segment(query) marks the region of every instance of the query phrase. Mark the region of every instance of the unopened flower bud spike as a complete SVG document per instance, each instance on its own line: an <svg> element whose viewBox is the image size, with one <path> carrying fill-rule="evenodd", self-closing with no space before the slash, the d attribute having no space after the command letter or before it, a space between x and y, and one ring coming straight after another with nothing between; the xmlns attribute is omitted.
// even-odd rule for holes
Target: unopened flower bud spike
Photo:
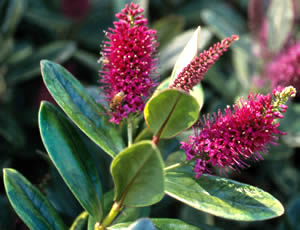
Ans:
<svg viewBox="0 0 300 230"><path fill-rule="evenodd" d="M213 64L218 60L220 56L222 56L233 43L239 39L239 35L232 35L232 37L223 39L222 41L215 44L207 50L205 50L196 57L180 72L176 78L173 83L169 88L176 88L181 89L188 92L201 81L204 76Z"/></svg>

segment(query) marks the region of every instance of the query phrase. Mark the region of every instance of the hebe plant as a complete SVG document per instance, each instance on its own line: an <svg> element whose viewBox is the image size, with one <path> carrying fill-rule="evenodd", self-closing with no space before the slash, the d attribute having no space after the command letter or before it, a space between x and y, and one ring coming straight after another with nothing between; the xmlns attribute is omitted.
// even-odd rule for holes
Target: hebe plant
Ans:
<svg viewBox="0 0 300 230"><path fill-rule="evenodd" d="M108 106L96 102L82 85L66 70L58 64L45 60L41 61L41 70L44 81L49 91L65 114L55 106L47 102L42 102L39 113L39 126L42 139L51 160L70 189L85 211L75 219L70 229L104 230L137 229L200 229L177 219L153 218L144 218L129 222L119 217L127 210L150 206L159 202L166 194L198 210L231 220L248 221L266 220L283 214L284 209L280 202L269 194L256 187L213 175L215 167L226 173L228 168L239 170L248 166L249 159L262 160L261 153L266 152L268 144L275 144L278 135L285 134L278 130L279 122L287 108L285 104L289 97L296 94L294 87L278 88L273 90L272 95L250 94L247 99L240 98L235 105L226 108L224 115L220 110L211 117L208 115L198 121L200 111L203 104L203 94L199 83L207 71L232 44L239 39L236 35L225 39L197 55L200 27L196 30L174 67L171 77L157 87L155 73L156 60L155 51L157 46L155 32L147 27L147 21L142 14L143 10L137 4L131 4L115 16L119 19L107 33L102 52L102 68L100 75ZM17 213L30 229L68 229L65 223L45 196L18 172L12 169L4 169L4 183L9 200ZM103 181L97 169L98 162L94 159L75 124L112 159L110 170L114 185L113 191L103 194ZM160 140L173 138L193 126L194 134L180 144L183 151L172 152L165 162L158 146ZM122 124L128 124L127 135L128 145L126 146L122 137ZM142 131L137 126L143 113L147 127ZM152 141L146 138L152 135Z"/></svg>

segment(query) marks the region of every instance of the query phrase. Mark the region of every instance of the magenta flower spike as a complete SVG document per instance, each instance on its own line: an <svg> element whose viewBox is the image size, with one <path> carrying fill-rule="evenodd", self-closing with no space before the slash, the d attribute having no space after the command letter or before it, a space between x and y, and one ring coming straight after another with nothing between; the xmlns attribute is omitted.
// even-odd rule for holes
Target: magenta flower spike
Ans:
<svg viewBox="0 0 300 230"><path fill-rule="evenodd" d="M300 90L300 42L299 42L285 50L280 54L273 59L266 67L266 72L265 70L266 75L270 80L272 84L272 87L293 85L298 90Z"/></svg>
<svg viewBox="0 0 300 230"><path fill-rule="evenodd" d="M283 104L291 97L295 96L296 89L292 87L288 87L284 89L280 88L273 90L273 99L270 94L266 95L258 94L250 94L247 99L241 99L237 104L233 105L232 109L228 106L223 114L219 110L211 119L208 114L199 123L201 127L194 127L194 136L189 136L187 142L181 142L181 148L185 150L187 160L195 159L194 171L198 179L203 173L211 173L211 166L216 167L222 170L229 168L238 170L249 166L245 161L249 159L262 160L261 153L266 153L269 144L276 144L279 135L286 134L278 129L279 123L277 118L283 118L282 113L286 112L287 106Z"/></svg>
<svg viewBox="0 0 300 230"><path fill-rule="evenodd" d="M108 41L104 42L104 47L102 52L103 58L103 70L99 72L101 78L100 82L103 83L103 87L110 105L110 109L109 113L111 116L110 122L119 124L121 120L128 117L130 113L134 114L144 110L145 101L151 94L155 85L156 87L154 70L157 60L155 56L157 46L156 37L156 31L147 27L147 19L142 15L143 9L137 4L132 3L124 8L120 13L116 14L119 21L114 22L114 28L110 28L106 35Z"/></svg>
<svg viewBox="0 0 300 230"><path fill-rule="evenodd" d="M181 89L187 92L190 90L201 81L206 73L210 68L219 58L219 57L223 55L232 44L234 42L238 40L240 36L232 35L232 37L223 39L222 41L215 44L207 50L205 50L198 56L193 59L178 75L174 81L170 88L176 88Z"/></svg>

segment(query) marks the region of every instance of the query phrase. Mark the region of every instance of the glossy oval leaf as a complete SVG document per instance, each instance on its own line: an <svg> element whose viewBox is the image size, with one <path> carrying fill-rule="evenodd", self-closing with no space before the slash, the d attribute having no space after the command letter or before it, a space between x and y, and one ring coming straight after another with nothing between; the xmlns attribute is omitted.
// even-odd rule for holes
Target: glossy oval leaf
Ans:
<svg viewBox="0 0 300 230"><path fill-rule="evenodd" d="M198 26L191 38L181 53L174 66L170 79L170 86L176 78L179 73L192 61L197 54L198 49L199 45L199 39L201 28L202 27Z"/></svg>
<svg viewBox="0 0 300 230"><path fill-rule="evenodd" d="M267 192L253 186L237 182L229 179L206 175L202 175L199 179L195 179L193 173L171 171L166 176L165 184L166 188L165 193L180 201L201 211L224 218L241 221L253 221L264 220L280 216L284 213L284 209L280 202Z"/></svg>
<svg viewBox="0 0 300 230"><path fill-rule="evenodd" d="M294 8L294 0L271 0L267 13L268 31L268 47L271 51L271 52L275 53L279 52L286 42L291 33L293 26L295 15L293 13L297 11Z"/></svg>
<svg viewBox="0 0 300 230"><path fill-rule="evenodd" d="M113 157L124 148L124 144L116 126L107 121L107 120L103 115L106 111L98 104L94 100L88 93L86 89L65 69L60 65L50 61L44 60L41 63L41 70L44 81L49 91L59 105L64 111L81 130L98 145L107 153L112 157Z"/></svg>
<svg viewBox="0 0 300 230"><path fill-rule="evenodd" d="M150 99L146 105L144 110L144 114L147 125L155 137L156 136L160 136L160 138L170 138L178 134L188 128L192 126L197 120L200 109L200 105L198 101L192 96L184 92L174 89L169 89L161 92L155 96Z"/></svg>
<svg viewBox="0 0 300 230"><path fill-rule="evenodd" d="M187 224L184 222L180 220L176 219L158 218L151 218L150 220L152 221L157 230L204 230L206 229L201 229L191 225ZM121 224L113 225L113 226L106 228L109 230L127 230L131 223L123 223Z"/></svg>
<svg viewBox="0 0 300 230"><path fill-rule="evenodd" d="M197 84L199 85L194 86L192 90L190 91L190 95L192 95L197 101L200 106L199 111L203 107L205 98L204 93L204 91L201 84Z"/></svg>
<svg viewBox="0 0 300 230"><path fill-rule="evenodd" d="M200 106L200 110L201 109L204 103L204 92L201 84L199 83L198 85L194 86L192 90L189 91L190 95L194 96L194 97L198 102ZM153 96L157 95L160 92L166 89L168 89L169 84L170 80L170 77L164 80L158 85L153 94Z"/></svg>
<svg viewBox="0 0 300 230"><path fill-rule="evenodd" d="M58 62L62 62L69 59L72 56L76 49L75 43L68 41L56 41L58 42L53 42L46 45L37 50L35 50L33 55L19 62L14 65L10 65L7 73L5 77L6 81L9 86L13 86L17 84L31 79L40 75L40 68L39 64L41 59L46 58Z"/></svg>
<svg viewBox="0 0 300 230"><path fill-rule="evenodd" d="M39 230L46 230L50 229L59 230L63 230L67 229L61 218L57 213L45 196L36 188L24 177L14 169L4 169L4 183L7 195L12 205L16 212L19 216L30 229Z"/></svg>
<svg viewBox="0 0 300 230"><path fill-rule="evenodd" d="M150 141L142 141L131 146L120 153L114 159L111 165L111 171L115 187L114 201L122 202L125 206L136 207L149 206L161 200L164 195L164 182L163 161L159 151Z"/></svg>
<svg viewBox="0 0 300 230"><path fill-rule="evenodd" d="M143 219L140 219L131 224L130 225L127 229L130 230L157 230L156 228L150 219L146 218L141 218Z"/></svg>
<svg viewBox="0 0 300 230"><path fill-rule="evenodd" d="M84 143L80 137L78 131L67 117L54 106L44 101L41 105L39 115L39 124L41 136L46 149L52 161L67 185L82 206L90 215L100 219L103 213L102 206L103 201L101 184L96 166L95 165L93 159Z"/></svg>
<svg viewBox="0 0 300 230"><path fill-rule="evenodd" d="M85 211L81 213L75 220L69 230L85 230L87 229L88 219L88 212Z"/></svg>

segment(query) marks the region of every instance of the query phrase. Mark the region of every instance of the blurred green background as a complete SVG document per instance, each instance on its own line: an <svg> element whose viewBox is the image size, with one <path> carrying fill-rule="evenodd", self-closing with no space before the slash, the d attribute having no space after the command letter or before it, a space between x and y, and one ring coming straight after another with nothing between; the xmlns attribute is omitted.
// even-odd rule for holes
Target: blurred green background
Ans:
<svg viewBox="0 0 300 230"><path fill-rule="evenodd" d="M0 0L0 168L11 167L21 172L46 195L68 224L80 213L81 208L47 158L39 134L37 118L40 101L45 100L55 103L44 86L40 74L40 59L49 59L62 64L89 89L92 95L98 100L98 72L102 66L97 61L100 57L101 45L104 39L104 30L112 26L115 13L121 10L128 1L121 0ZM202 84L205 94L205 104L201 113L212 113L234 102L238 97L247 95L251 91L268 93L271 88L258 86L255 81L256 76L261 76L263 67L268 60L254 51L261 45L257 34L264 19L276 28L268 31L269 37L268 46L274 56L281 52L287 41L294 43L300 39L299 16L300 0L274 0L270 1L260 0L140 0L136 2L143 7L150 26L158 31L158 40L160 44L158 51L159 63L157 72L161 81L170 75L174 63L196 27L201 24L202 29L199 44L201 50L218 41L233 34L240 34L240 39L217 63L206 75ZM289 104L289 109L281 125L281 129L290 133L279 140L280 145L271 147L263 162L252 163L252 167L239 173L232 172L225 176L259 187L272 194L282 202L286 209L285 215L277 219L260 222L234 222L204 214L168 197L153 207L149 213L152 217L167 217L178 218L204 229L274 229L283 230L300 229L300 171L299 167L300 125L300 111L299 96ZM0 230L27 229L8 203L1 181L0 194ZM109 161L94 144L90 143L91 149L101 157L99 167L106 168L107 174L102 175L107 186L106 191L111 188L111 179L109 173ZM179 147L181 136L174 140L161 142L165 155ZM260 7L267 12L262 16L259 12ZM203 224L214 226L210 228Z"/></svg>

